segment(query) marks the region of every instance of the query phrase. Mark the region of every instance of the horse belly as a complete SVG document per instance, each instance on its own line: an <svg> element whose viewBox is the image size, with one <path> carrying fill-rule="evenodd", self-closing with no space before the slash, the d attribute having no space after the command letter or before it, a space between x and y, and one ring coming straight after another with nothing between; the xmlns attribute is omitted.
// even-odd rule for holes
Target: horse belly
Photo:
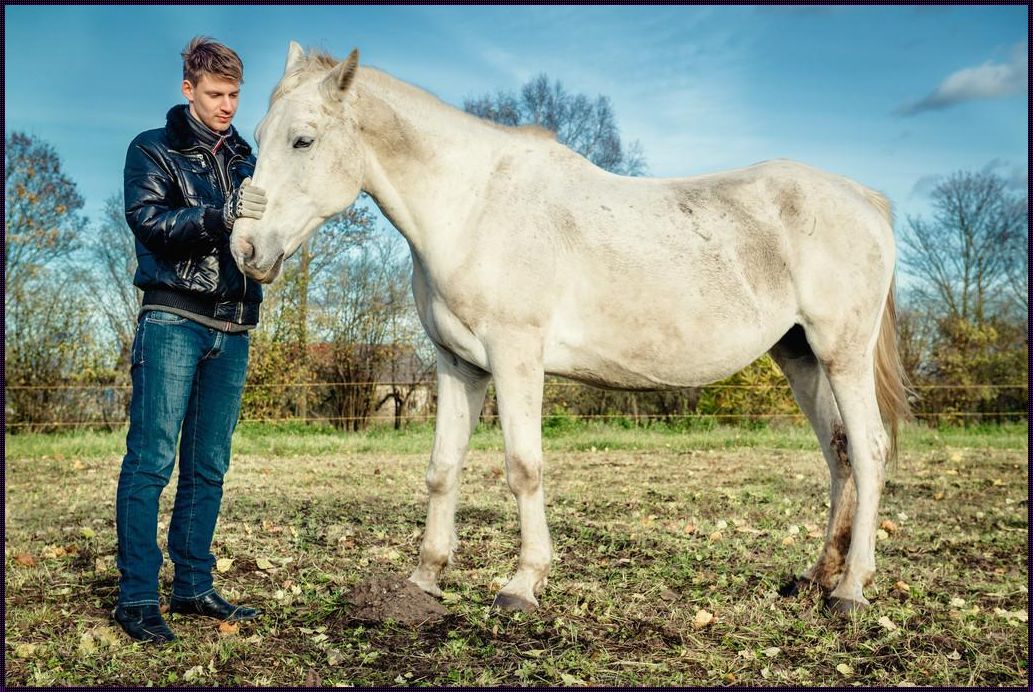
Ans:
<svg viewBox="0 0 1033 692"><path fill-rule="evenodd" d="M759 298L744 279L727 276L709 283L686 280L657 284L655 272L649 279L623 284L624 290L606 291L594 301L583 296L560 304L545 351L547 372L603 386L634 389L698 386L719 380L744 368L767 351L794 324L796 311L790 290L774 301L770 295Z"/></svg>

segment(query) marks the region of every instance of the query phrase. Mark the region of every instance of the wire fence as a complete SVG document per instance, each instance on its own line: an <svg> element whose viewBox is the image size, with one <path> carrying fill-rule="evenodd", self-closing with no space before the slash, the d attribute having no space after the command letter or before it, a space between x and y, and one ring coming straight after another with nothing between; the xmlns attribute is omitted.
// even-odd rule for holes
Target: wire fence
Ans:
<svg viewBox="0 0 1033 692"><path fill-rule="evenodd" d="M131 385L126 383L98 384L63 383L42 385L5 385L6 403L5 430L13 432L28 430L42 431L75 428L118 428L127 425ZM426 394L401 411L389 405L376 410L368 406L357 415L344 412L307 411L305 406L276 416L244 411L240 422L279 424L287 423L333 425L337 427L364 427L368 424L425 423L434 419L434 380L401 382L294 382L249 384L245 386L245 402L249 392L276 390L374 390L381 393L400 388L410 392L423 390ZM629 422L636 425L664 422L668 424L707 421L730 423L784 421L803 422L806 417L795 407L788 383L758 383L754 384L725 384L671 391L692 393L697 402L703 397L731 391L766 391L784 394L781 399L770 403L773 410L721 411L700 411L693 405L691 410L642 411L633 398L630 410L611 410L603 412L553 406L543 411L543 421L548 424L559 419ZM962 421L978 420L1001 421L1026 420L1028 407L1027 383L1008 384L930 384L913 386L921 401L922 392L1015 392L1009 397L1008 404L1021 403L1021 407L1009 406L1010 410L914 410L914 418L926 421ZM36 402L48 415L36 415L29 419L18 420L17 411L11 409L12 393L23 399L32 393L94 393L84 398L43 396ZM599 391L573 381L547 380L545 384L547 404L550 392L569 390ZM489 424L497 423L498 415L490 400L480 419ZM989 403L1002 401L999 396L985 398Z"/></svg>

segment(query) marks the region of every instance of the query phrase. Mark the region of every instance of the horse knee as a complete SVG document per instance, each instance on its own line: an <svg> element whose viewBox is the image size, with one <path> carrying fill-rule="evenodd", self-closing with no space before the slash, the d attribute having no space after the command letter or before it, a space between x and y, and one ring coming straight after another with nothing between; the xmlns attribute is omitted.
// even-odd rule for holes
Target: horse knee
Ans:
<svg viewBox="0 0 1033 692"><path fill-rule="evenodd" d="M429 465L426 477L426 482L429 493L433 495L438 495L447 493L453 489L457 482L460 469L460 463L454 462L435 460Z"/></svg>
<svg viewBox="0 0 1033 692"><path fill-rule="evenodd" d="M506 472L508 485L514 494L519 495L529 494L538 490L542 481L542 461L540 456L523 454L512 454L507 457Z"/></svg>

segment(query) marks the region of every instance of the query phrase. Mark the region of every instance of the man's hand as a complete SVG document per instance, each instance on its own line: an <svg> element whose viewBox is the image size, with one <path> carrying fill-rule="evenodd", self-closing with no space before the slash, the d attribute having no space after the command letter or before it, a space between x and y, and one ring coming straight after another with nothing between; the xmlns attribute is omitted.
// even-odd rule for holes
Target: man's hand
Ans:
<svg viewBox="0 0 1033 692"><path fill-rule="evenodd" d="M231 231L237 218L250 218L258 220L262 217L266 206L266 197L264 189L252 184L250 177L244 179L239 187L231 193L224 206L222 214L225 227L227 232Z"/></svg>

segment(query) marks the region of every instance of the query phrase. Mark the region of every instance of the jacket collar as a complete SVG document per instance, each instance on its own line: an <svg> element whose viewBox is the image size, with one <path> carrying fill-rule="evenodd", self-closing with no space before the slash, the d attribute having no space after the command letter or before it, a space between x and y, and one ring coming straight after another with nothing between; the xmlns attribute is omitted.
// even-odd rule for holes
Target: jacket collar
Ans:
<svg viewBox="0 0 1033 692"><path fill-rule="evenodd" d="M166 131L168 135L170 144L173 149L181 150L199 146L204 146L210 149L218 142L219 136L199 123L200 129L193 123L193 119L186 104L179 104L171 108L167 114ZM235 155L247 157L251 154L251 147L238 133L231 124L230 133L223 145Z"/></svg>

